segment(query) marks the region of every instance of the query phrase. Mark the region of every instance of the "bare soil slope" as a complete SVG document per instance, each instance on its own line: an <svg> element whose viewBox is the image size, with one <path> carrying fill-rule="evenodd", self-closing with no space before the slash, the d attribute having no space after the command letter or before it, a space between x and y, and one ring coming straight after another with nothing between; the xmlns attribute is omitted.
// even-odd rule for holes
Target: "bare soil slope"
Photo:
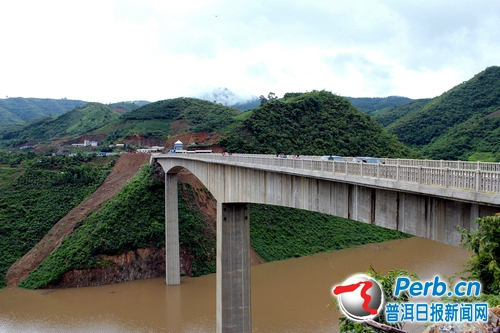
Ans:
<svg viewBox="0 0 500 333"><path fill-rule="evenodd" d="M61 243L63 239L72 233L77 222L82 221L91 211L97 211L99 206L111 198L120 191L126 182L134 177L141 166L149 162L150 155L146 154L123 154L119 159L102 185L86 200L72 210L64 217L56 223L43 239L37 244L27 253L10 267L6 275L7 286L17 286L19 282L26 278L30 272L43 262L48 255Z"/></svg>

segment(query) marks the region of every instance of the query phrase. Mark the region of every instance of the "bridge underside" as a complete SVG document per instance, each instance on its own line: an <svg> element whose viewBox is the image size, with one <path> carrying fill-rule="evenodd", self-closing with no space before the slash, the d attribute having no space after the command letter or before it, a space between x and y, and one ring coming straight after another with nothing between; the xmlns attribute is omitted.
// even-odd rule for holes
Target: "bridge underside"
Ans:
<svg viewBox="0 0 500 333"><path fill-rule="evenodd" d="M270 204L308 210L342 217L400 231L458 247L460 240L460 234L455 227L459 226L468 229L477 227L473 222L475 218L494 214L500 211L500 207L431 196L415 193L329 180L298 175L183 159L158 159L166 173L166 212L167 284L180 284L177 197L177 172L183 168L188 169L203 182L217 200L217 332L251 332L250 271L249 248L250 250L248 203Z"/></svg>

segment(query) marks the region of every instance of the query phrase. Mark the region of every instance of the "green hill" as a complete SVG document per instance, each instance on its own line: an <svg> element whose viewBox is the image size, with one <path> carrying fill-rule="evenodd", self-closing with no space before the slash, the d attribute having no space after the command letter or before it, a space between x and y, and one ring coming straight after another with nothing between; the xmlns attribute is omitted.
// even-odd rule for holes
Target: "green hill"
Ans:
<svg viewBox="0 0 500 333"><path fill-rule="evenodd" d="M104 124L109 123L118 118L120 114L108 106L100 103L90 103L56 117L46 117L30 122L0 127L0 144L4 146L13 146L23 144L28 142L37 143L67 136L78 136L90 132L95 129L100 127Z"/></svg>
<svg viewBox="0 0 500 333"><path fill-rule="evenodd" d="M500 124L496 111L500 110L500 66L489 67L472 78L424 104L421 108L412 111L392 123L387 127L388 131L396 135L403 142L411 147L419 150L431 158L436 159L467 159L477 152L484 152L491 157L498 156L500 149L500 138L498 128ZM500 158L493 158L500 162Z"/></svg>
<svg viewBox="0 0 500 333"><path fill-rule="evenodd" d="M414 100L409 103L401 105L389 107L382 109L376 110L370 113L369 113L373 118L375 120L383 126L386 127L409 114L422 108L432 99L417 99L419 100Z"/></svg>
<svg viewBox="0 0 500 333"><path fill-rule="evenodd" d="M228 151L232 152L313 155L333 154L353 156L358 155L373 155L383 157L418 157L419 154L406 147L393 136L389 134L376 122L353 106L347 98L341 97L325 91L314 91L307 93L293 93L287 94L281 99L268 102L256 109L225 138L221 141L221 145Z"/></svg>
<svg viewBox="0 0 500 333"><path fill-rule="evenodd" d="M234 117L239 115L243 112L235 108L223 106L219 104L198 99L181 97L173 99L158 101L143 106L137 109L122 115L118 120L107 124L89 133L95 135L104 134L109 136L109 141L117 140L136 135L143 137L162 139L166 139L170 136L176 135L188 132L197 132L208 131L214 133L220 131L236 121Z"/></svg>
<svg viewBox="0 0 500 333"><path fill-rule="evenodd" d="M6 99L0 99L0 125L33 120L47 116L55 116L60 115L75 108L86 104L86 102L79 100L57 99L24 98L8 98Z"/></svg>

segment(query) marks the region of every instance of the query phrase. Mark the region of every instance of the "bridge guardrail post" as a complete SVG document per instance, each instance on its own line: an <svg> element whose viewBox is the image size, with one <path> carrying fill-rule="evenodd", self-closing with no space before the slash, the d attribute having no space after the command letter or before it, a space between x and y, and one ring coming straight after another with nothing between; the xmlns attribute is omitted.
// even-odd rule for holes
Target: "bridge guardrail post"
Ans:
<svg viewBox="0 0 500 333"><path fill-rule="evenodd" d="M418 168L418 184L422 184L423 183L423 179L422 179L423 177L422 172L422 168L421 164Z"/></svg>
<svg viewBox="0 0 500 333"><path fill-rule="evenodd" d="M481 187L481 183L480 185L481 180L481 176L480 174L481 170L477 169L476 172L476 181L475 188L476 192L480 192L479 191Z"/></svg>
<svg viewBox="0 0 500 333"><path fill-rule="evenodd" d="M449 169L447 166L444 171L444 185L447 189L449 185Z"/></svg>
<svg viewBox="0 0 500 333"><path fill-rule="evenodd" d="M399 182L399 168L400 170L399 160L398 163L396 166L396 181Z"/></svg>

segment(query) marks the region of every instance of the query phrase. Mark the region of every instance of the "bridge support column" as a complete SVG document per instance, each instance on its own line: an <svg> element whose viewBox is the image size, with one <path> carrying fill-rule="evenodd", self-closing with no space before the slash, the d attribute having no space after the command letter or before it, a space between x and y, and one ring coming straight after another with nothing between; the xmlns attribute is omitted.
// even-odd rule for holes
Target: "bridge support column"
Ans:
<svg viewBox="0 0 500 333"><path fill-rule="evenodd" d="M218 204L217 221L217 310L216 318L217 326L217 332L252 332L251 317L250 280L250 250L249 205L246 203L237 203L227 204Z"/></svg>
<svg viewBox="0 0 500 333"><path fill-rule="evenodd" d="M177 174L166 173L165 178L165 191L166 195L165 200L165 227L166 237L165 241L166 255L166 285L173 285L180 284L180 269L179 246L178 208L178 197Z"/></svg>

